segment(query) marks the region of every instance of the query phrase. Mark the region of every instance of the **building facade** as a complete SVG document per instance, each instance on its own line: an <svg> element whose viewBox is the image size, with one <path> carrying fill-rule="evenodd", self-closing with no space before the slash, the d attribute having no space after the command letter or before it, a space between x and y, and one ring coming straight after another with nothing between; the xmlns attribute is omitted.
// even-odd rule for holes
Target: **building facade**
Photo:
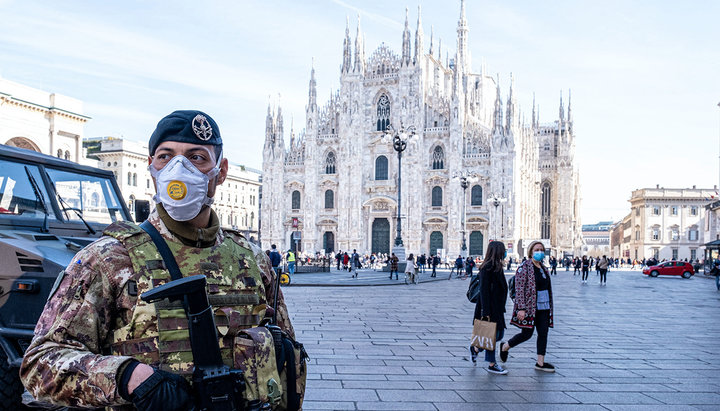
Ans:
<svg viewBox="0 0 720 411"><path fill-rule="evenodd" d="M595 224L582 225L582 236L584 244L582 247L583 255L598 257L604 255L610 257L611 255L610 241L611 231L615 225L612 221L602 221Z"/></svg>
<svg viewBox="0 0 720 411"><path fill-rule="evenodd" d="M0 78L0 144L28 149L80 163L85 163L82 148L82 141L84 134L84 125L91 118L84 115L82 102L73 98L32 88L24 85Z"/></svg>
<svg viewBox="0 0 720 411"><path fill-rule="evenodd" d="M113 171L123 196L133 217L135 217L135 200L151 201L155 193L151 176L148 170L148 145L114 137L86 138L84 144L88 157L98 160L97 167ZM227 177L224 183L217 188L214 200L213 207L219 218L221 226L236 229L243 233L252 241L257 241L259 236L259 195L261 184L261 171L230 163Z"/></svg>
<svg viewBox="0 0 720 411"><path fill-rule="evenodd" d="M708 238L710 234L707 217L710 210L706 208L715 194L715 189L699 189L695 187L682 189L646 188L634 190L630 199L631 211L614 230L622 232L613 236L612 249L618 253L617 257L639 259L654 257L660 260L667 259L703 259L704 244L716 238Z"/></svg>
<svg viewBox="0 0 720 411"><path fill-rule="evenodd" d="M482 254L489 240L505 241L511 255L523 254L529 241L542 239L552 247L553 254L578 253L581 247L578 172L574 158L575 140L570 102L566 112L561 97L558 116L552 123L542 124L534 106L530 123L523 122L515 96L512 76L504 100L498 76L490 76L483 66L479 73L472 71L464 0L457 27L457 47L453 58L443 57L444 49L431 37L427 47L419 10L413 43L407 14L400 55L383 43L367 57L359 20L354 43L346 26L339 88L324 105L318 106L315 73L311 71L304 129L298 135L291 129L286 147L282 109L268 107L263 167L262 242L265 248L274 243L281 247L296 246L306 252L349 250L382 253L391 251L398 215L398 156L385 134L387 127L413 129L417 137L402 154L402 239L408 252L459 254L464 236L471 256ZM463 190L458 179L463 173L477 176L477 181Z"/></svg>

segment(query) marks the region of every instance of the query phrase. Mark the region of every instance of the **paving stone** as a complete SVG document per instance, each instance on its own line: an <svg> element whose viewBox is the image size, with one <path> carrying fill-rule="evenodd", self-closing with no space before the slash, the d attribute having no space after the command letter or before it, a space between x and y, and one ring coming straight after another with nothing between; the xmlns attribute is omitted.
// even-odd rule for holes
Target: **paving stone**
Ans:
<svg viewBox="0 0 720 411"><path fill-rule="evenodd" d="M664 392L654 392L646 394L666 404L708 404L706 405L715 404L720 408L720 394L707 392L703 393L699 392L689 393L674 392L670 393Z"/></svg>
<svg viewBox="0 0 720 411"><path fill-rule="evenodd" d="M638 392L568 392L567 394L580 402L584 404L631 404L661 404L661 402L642 393Z"/></svg>
<svg viewBox="0 0 720 411"><path fill-rule="evenodd" d="M443 402L463 402L463 399L456 392L449 390L427 390L423 389L419 390L386 390L378 389L377 394L382 401L411 401L434 402L438 401Z"/></svg>
<svg viewBox="0 0 720 411"><path fill-rule="evenodd" d="M380 402L357 402L357 410L401 410L422 411L426 410L430 411L434 411L437 409L432 403L424 402L405 402L407 401L397 402L384 401Z"/></svg>

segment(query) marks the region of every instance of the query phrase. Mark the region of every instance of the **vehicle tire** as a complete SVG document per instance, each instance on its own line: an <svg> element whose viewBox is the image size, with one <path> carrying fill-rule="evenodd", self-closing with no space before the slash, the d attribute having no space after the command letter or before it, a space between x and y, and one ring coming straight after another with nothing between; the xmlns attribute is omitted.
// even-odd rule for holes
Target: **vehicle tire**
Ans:
<svg viewBox="0 0 720 411"><path fill-rule="evenodd" d="M25 409L22 403L22 395L24 391L24 388L20 380L18 369L10 366L7 360L7 357L4 351L0 348L0 411Z"/></svg>
<svg viewBox="0 0 720 411"><path fill-rule="evenodd" d="M280 284L284 286L285 285L289 285L291 282L291 277L286 273L282 273L280 276Z"/></svg>
<svg viewBox="0 0 720 411"><path fill-rule="evenodd" d="M653 270L650 274L650 276L655 277L657 277L659 274L657 270Z"/></svg>
<svg viewBox="0 0 720 411"><path fill-rule="evenodd" d="M689 279L691 277L691 273L689 271L685 271L684 273L683 271L682 277L686 279Z"/></svg>

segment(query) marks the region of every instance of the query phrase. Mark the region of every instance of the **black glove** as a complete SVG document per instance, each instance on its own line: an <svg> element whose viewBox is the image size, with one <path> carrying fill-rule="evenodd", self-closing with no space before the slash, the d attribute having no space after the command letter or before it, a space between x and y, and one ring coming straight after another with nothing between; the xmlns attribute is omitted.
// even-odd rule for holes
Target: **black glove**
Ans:
<svg viewBox="0 0 720 411"><path fill-rule="evenodd" d="M195 410L189 383L182 376L156 369L154 373L139 385L132 393L131 399L136 408L141 411L152 411L159 410L163 411L188 410Z"/></svg>

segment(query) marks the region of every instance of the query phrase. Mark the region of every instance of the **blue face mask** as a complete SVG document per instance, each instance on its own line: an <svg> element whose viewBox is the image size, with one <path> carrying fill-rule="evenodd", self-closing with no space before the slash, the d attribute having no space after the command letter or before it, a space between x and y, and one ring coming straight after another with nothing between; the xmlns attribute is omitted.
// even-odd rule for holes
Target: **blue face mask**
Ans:
<svg viewBox="0 0 720 411"><path fill-rule="evenodd" d="M535 251L533 254L533 258L534 260L539 262L543 260L545 256L545 253L542 251Z"/></svg>

